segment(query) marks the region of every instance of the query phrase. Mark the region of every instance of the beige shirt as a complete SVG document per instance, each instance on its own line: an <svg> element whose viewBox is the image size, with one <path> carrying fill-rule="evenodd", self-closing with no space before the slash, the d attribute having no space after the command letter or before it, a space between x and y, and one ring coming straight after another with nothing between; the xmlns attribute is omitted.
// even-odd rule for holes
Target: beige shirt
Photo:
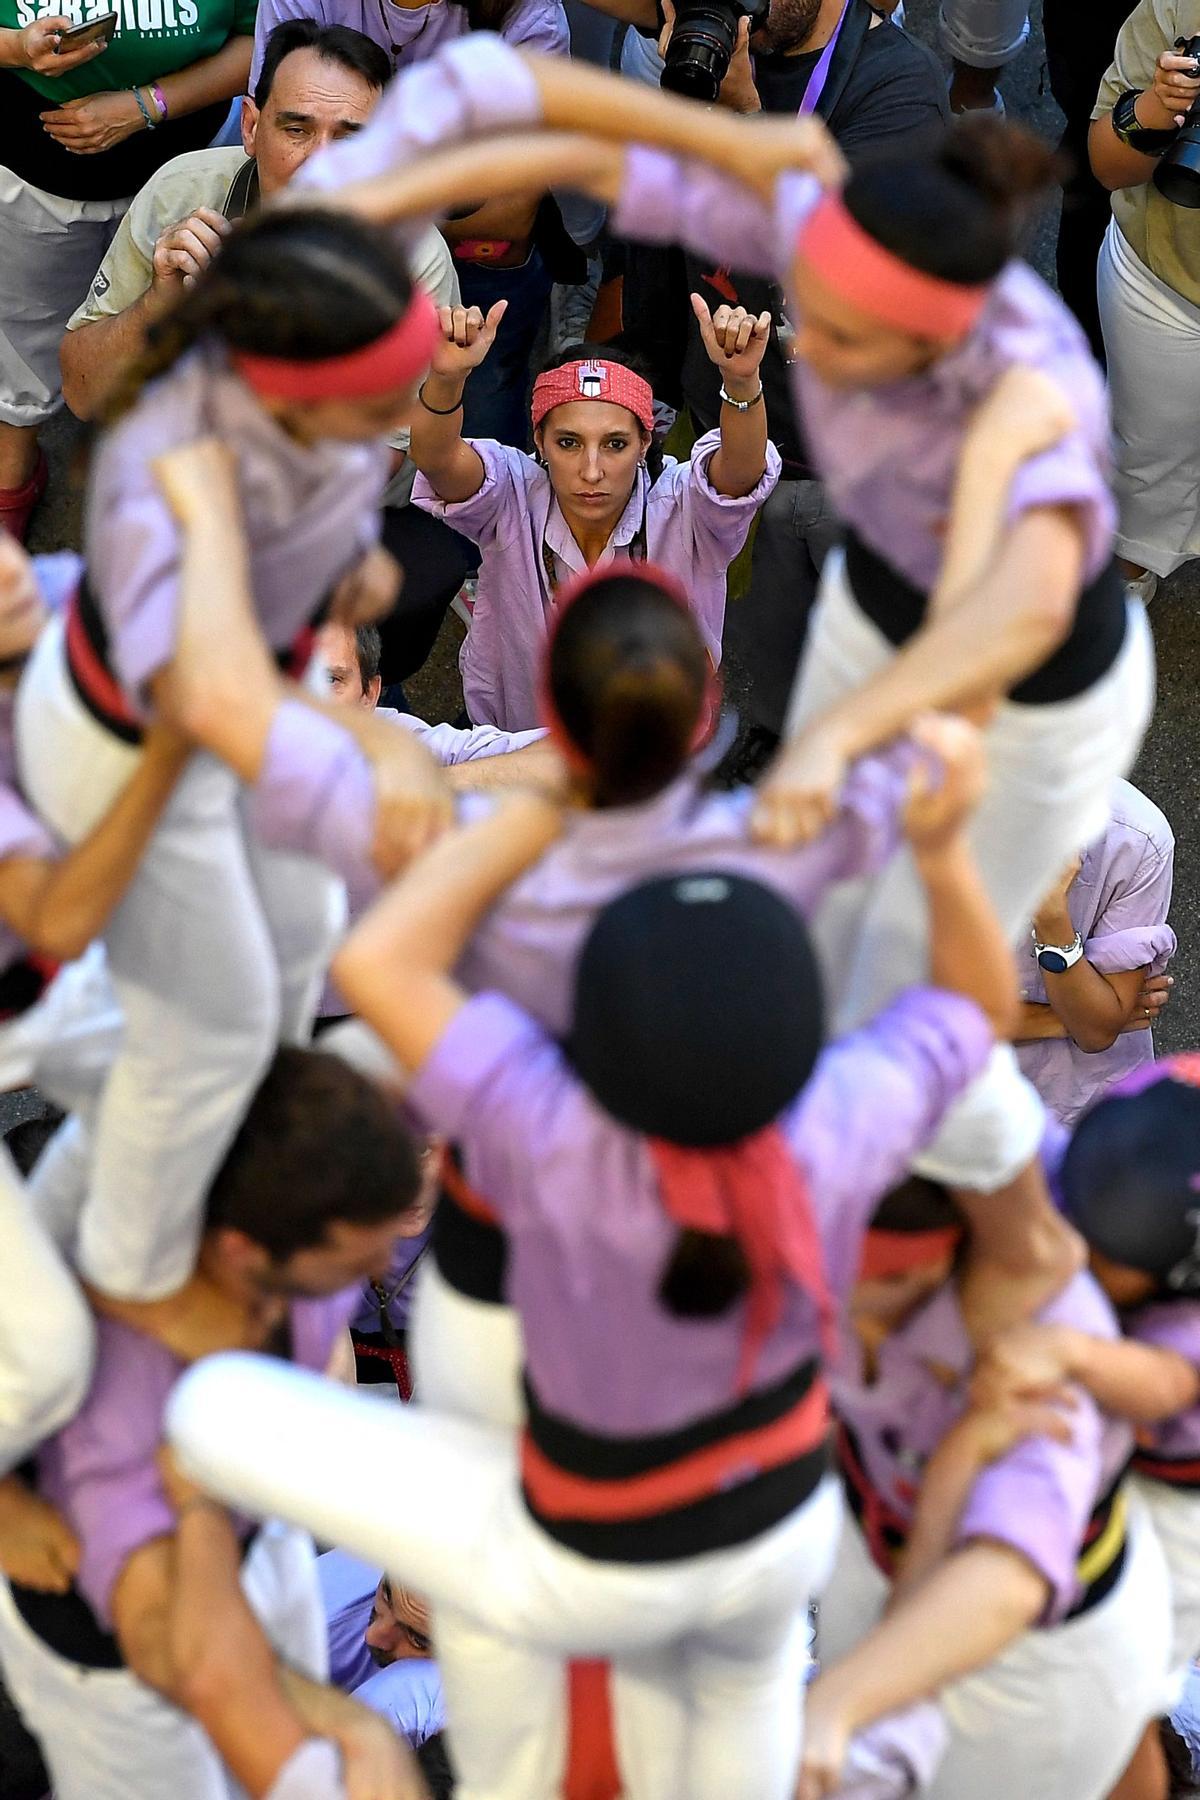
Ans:
<svg viewBox="0 0 1200 1800"><path fill-rule="evenodd" d="M1158 278L1189 302L1200 307L1200 214L1165 200L1151 180L1140 185L1113 192L1112 209L1122 234L1136 254ZM1174 48L1175 40L1200 33L1200 0L1141 0L1119 32L1114 61L1103 79L1092 119L1108 115L1122 90L1151 88L1158 57Z"/></svg>
<svg viewBox="0 0 1200 1800"><path fill-rule="evenodd" d="M242 148L234 146L204 149L179 156L162 166L138 192L122 220L85 299L68 321L68 331L123 313L146 292L152 283L154 247L163 233L201 207L224 213L232 185L248 163ZM410 261L414 279L427 289L439 306L460 304L459 283L451 255L441 234L431 227L419 240ZM416 471L407 460L386 491L385 505L407 504ZM407 451L409 436L406 430L390 440L393 448Z"/></svg>

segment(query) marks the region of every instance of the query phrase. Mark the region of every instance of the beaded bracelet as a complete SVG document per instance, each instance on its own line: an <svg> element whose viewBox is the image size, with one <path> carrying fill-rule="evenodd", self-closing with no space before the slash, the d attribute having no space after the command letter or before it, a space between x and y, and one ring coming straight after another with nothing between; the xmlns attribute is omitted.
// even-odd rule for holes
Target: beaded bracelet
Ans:
<svg viewBox="0 0 1200 1800"><path fill-rule="evenodd" d="M157 128L158 121L152 117L140 90L136 85L129 90L133 92L137 105L147 128L152 131Z"/></svg>

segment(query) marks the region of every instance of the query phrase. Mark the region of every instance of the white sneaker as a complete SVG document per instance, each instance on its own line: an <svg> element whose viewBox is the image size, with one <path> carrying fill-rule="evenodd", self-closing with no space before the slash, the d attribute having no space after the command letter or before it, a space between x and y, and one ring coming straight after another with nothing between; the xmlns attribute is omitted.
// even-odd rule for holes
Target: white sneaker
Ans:
<svg viewBox="0 0 1200 1800"><path fill-rule="evenodd" d="M1126 578L1124 584L1126 599L1138 601L1148 607L1155 597L1159 583L1157 575L1147 570L1139 578Z"/></svg>

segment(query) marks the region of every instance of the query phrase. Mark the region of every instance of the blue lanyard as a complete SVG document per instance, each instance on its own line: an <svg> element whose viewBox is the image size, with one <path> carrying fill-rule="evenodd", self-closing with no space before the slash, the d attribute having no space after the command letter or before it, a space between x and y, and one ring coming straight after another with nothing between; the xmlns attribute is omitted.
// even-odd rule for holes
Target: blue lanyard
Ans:
<svg viewBox="0 0 1200 1800"><path fill-rule="evenodd" d="M823 51L807 85L805 93L798 110L798 116L805 116L814 113L826 86L840 34L853 0L845 0L838 22L830 39Z"/></svg>

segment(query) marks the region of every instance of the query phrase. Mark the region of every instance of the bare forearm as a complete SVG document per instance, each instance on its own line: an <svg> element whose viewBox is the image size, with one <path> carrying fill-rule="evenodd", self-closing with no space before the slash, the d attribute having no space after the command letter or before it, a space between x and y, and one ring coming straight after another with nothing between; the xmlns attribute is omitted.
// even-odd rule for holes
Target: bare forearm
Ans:
<svg viewBox="0 0 1200 1800"><path fill-rule="evenodd" d="M1014 1042L1028 1042L1065 1039L1068 1035L1066 1028L1048 1004L1025 1001L1020 1001L1014 1037Z"/></svg>
<svg viewBox="0 0 1200 1800"><path fill-rule="evenodd" d="M446 771L448 781L455 790L463 791L525 786L556 795L564 785L564 769L560 758L548 739L493 756L479 757L448 767Z"/></svg>
<svg viewBox="0 0 1200 1800"><path fill-rule="evenodd" d="M152 738L125 788L93 832L54 867L21 934L37 952L63 961L79 956L102 930L128 888L186 761L187 747L177 741Z"/></svg>
<svg viewBox="0 0 1200 1800"><path fill-rule="evenodd" d="M1039 1617L1046 1600L1046 1583L1020 1555L998 1544L976 1543L954 1553L900 1601L857 1648L819 1678L819 1686L843 1695L856 1729L916 1701L936 1695L947 1683L988 1663Z"/></svg>
<svg viewBox="0 0 1200 1800"><path fill-rule="evenodd" d="M162 314L167 304L152 286L139 300L114 317L98 319L66 333L59 351L65 401L76 417L86 421L100 412L119 375L144 350L147 327Z"/></svg>
<svg viewBox="0 0 1200 1800"><path fill-rule="evenodd" d="M569 59L531 53L524 56L538 83L545 126L552 130L572 130L583 119L597 136L620 144L642 144L701 159L718 167L727 160L737 163L745 153L746 133L756 127L736 113L717 107L704 107L662 89L649 87ZM806 120L797 125L797 145L802 145L807 134Z"/></svg>
<svg viewBox="0 0 1200 1800"><path fill-rule="evenodd" d="M443 501L453 503L468 499L478 492L485 478L484 464L478 454L462 437L463 413L462 404L469 373L448 376L432 371L426 377L411 419L409 456Z"/></svg>
<svg viewBox="0 0 1200 1800"><path fill-rule="evenodd" d="M897 736L919 713L931 710L964 710L999 697L1048 658L1066 636L1074 614L1082 573L1082 537L1073 518L1052 512L1028 515L1011 529L1005 549L994 561L987 578L938 618L929 620L888 665L815 724L831 728L844 751L853 758Z"/></svg>
<svg viewBox="0 0 1200 1800"><path fill-rule="evenodd" d="M767 445L767 423L765 406L761 399L747 411L741 411L729 404L722 404L720 415L721 442L709 465L709 481L718 493L731 497L742 497L751 493L762 479L766 463ZM725 386L735 399L744 400L761 391L761 382L757 377L751 382Z"/></svg>
<svg viewBox="0 0 1200 1800"><path fill-rule="evenodd" d="M598 138L573 132L506 134L469 143L428 155L374 177L353 183L325 197L327 203L351 210L372 223L387 223L406 218L444 215L456 208L515 193L539 196L557 183L575 188L611 205L619 191L625 151ZM304 194L306 202L321 204L321 197Z"/></svg>
<svg viewBox="0 0 1200 1800"><path fill-rule="evenodd" d="M933 984L972 999L989 1018L998 1038L1009 1038L1014 1024L1017 994L1011 951L965 841L962 837L936 854L917 854L917 869L926 893L929 915L930 971Z"/></svg>
<svg viewBox="0 0 1200 1800"><path fill-rule="evenodd" d="M980 1460L964 1431L951 1429L929 1461L923 1474L914 1522L900 1560L889 1606L893 1609L909 1591L938 1567L951 1553L963 1511L973 1485L980 1472Z"/></svg>
<svg viewBox="0 0 1200 1800"><path fill-rule="evenodd" d="M174 118L192 113L222 100L231 100L246 89L253 55L253 36L234 36L216 53L174 73L163 76L157 83L167 103L169 117Z"/></svg>
<svg viewBox="0 0 1200 1800"><path fill-rule="evenodd" d="M233 503L216 497L185 531L179 579L180 605L176 653L171 670L171 692L183 727L251 785L260 775L272 721L285 689L254 613L248 553L241 522Z"/></svg>
<svg viewBox="0 0 1200 1800"><path fill-rule="evenodd" d="M1127 1010L1105 977L1084 958L1062 974L1047 973L1044 978L1048 1002L1063 1024L1066 1034L1085 1052L1098 1053L1110 1048L1127 1024Z"/></svg>
<svg viewBox="0 0 1200 1800"><path fill-rule="evenodd" d="M1145 184L1150 180L1160 158L1135 150L1116 136L1110 112L1091 123L1088 140L1089 161L1096 179L1111 191ZM1135 108L1139 123L1148 129L1166 129L1174 125L1174 119L1159 106L1153 94L1144 92L1139 97Z"/></svg>
<svg viewBox="0 0 1200 1800"><path fill-rule="evenodd" d="M1076 1331L1070 1333L1070 1372L1091 1394L1102 1409L1135 1423L1155 1423L1194 1405L1200 1395L1200 1375L1193 1364L1177 1353L1157 1346L1141 1344L1130 1339L1104 1340Z"/></svg>
<svg viewBox="0 0 1200 1800"><path fill-rule="evenodd" d="M355 997L339 972L345 969L353 982L353 968L366 971L369 985L380 969L402 967L406 972L443 973L453 968L481 917L507 886L544 851L559 829L559 811L553 804L530 796L511 801L484 821L440 839L376 904L352 931L335 965L335 976L350 1000Z"/></svg>

